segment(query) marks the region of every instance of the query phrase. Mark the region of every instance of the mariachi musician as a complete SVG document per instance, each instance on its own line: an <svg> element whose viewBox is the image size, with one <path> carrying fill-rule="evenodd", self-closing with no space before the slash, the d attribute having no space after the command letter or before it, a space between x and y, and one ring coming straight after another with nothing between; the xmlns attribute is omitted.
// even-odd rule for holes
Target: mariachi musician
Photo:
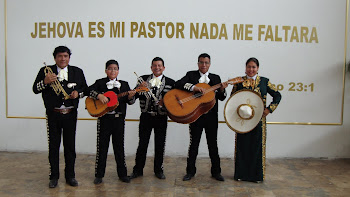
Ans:
<svg viewBox="0 0 350 197"><path fill-rule="evenodd" d="M80 98L84 97L84 92L88 89L83 71L77 67L69 65L70 56L71 54L70 49L64 46L57 46L54 51L53 54L56 64L51 66L45 66L41 68L33 84L33 92L36 94L42 93L42 96L46 110L47 131L49 148L50 178L49 187L54 188L57 186L59 177L59 152L61 140L61 136L63 136L63 140L65 163L65 176L67 184L73 186L77 186L78 182L76 181L74 168L76 156L75 147L75 142L78 104Z"/></svg>
<svg viewBox="0 0 350 197"><path fill-rule="evenodd" d="M154 169L155 176L159 179L164 179L166 178L163 171L163 161L165 145L167 125L167 121L168 117L166 108L161 106L162 100L165 94L174 87L174 80L165 76L163 72L165 69L164 60L159 57L155 57L152 61L151 65L152 75L144 75L139 78L139 84L141 83L149 88L151 91L143 94L136 94L136 98L139 98L141 111L139 129L139 142L136 154L135 164L131 178L136 178L143 175L143 170L145 165L148 146L152 129L154 129L155 146Z"/></svg>
<svg viewBox="0 0 350 197"><path fill-rule="evenodd" d="M89 93L92 98L100 100L104 104L115 101L109 101L109 99L104 93L111 91L117 94L125 92L128 92L128 96L117 98L119 103L118 107L113 110L106 113L97 119L97 149L96 153L95 174L94 184L101 184L105 173L107 157L110 139L112 135L112 141L115 158L117 165L117 172L119 179L123 182L129 183L130 179L127 175L127 169L125 161L124 141L125 121L126 112L127 108L127 104L132 105L135 101L133 98L136 92L133 89L131 92L128 82L122 80L118 80L117 77L119 73L119 63L115 60L110 60L106 62L105 69L106 77L97 80L94 84L89 87Z"/></svg>
<svg viewBox="0 0 350 197"><path fill-rule="evenodd" d="M191 179L196 173L196 168L195 164L198 153L198 149L203 129L205 129L206 136L209 152L210 159L212 164L211 169L211 173L213 178L219 181L224 181L224 177L221 175L220 158L218 152L217 141L218 119L218 106L217 101L219 100L223 101L226 97L226 93L225 89L228 85L228 83L224 81L219 89L215 90L215 96L216 102L213 108L207 113L201 116L194 122L189 125L190 138L190 142L187 161L186 175L183 177L183 181L187 181ZM200 83L206 83L211 86L222 83L219 76L208 72L209 68L211 64L210 56L205 53L199 55L198 60L198 70L191 71L187 72L185 76L175 83L175 87L179 89L196 92L204 93L204 89L195 85L195 84Z"/></svg>
<svg viewBox="0 0 350 197"><path fill-rule="evenodd" d="M259 183L263 181L265 176L265 161L266 155L265 151L266 145L266 116L275 111L280 102L282 97L280 93L267 77L258 76L259 64L259 60L253 57L247 60L244 79L250 79L254 80L254 87L245 83L234 85L231 95L240 90L251 90L259 94L262 98L264 106L262 118L254 129L247 133L242 133L236 132L235 161L234 179L238 181L247 181ZM272 97L272 101L266 108L267 93Z"/></svg>

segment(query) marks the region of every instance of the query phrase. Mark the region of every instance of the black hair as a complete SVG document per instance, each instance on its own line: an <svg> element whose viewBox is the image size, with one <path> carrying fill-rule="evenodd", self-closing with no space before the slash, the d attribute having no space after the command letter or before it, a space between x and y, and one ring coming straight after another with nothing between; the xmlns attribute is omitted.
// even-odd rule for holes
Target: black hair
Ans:
<svg viewBox="0 0 350 197"><path fill-rule="evenodd" d="M117 61L112 59L110 61L109 59L106 63L105 69L107 69L109 65L114 64L116 64L118 68L119 71L119 65Z"/></svg>
<svg viewBox="0 0 350 197"><path fill-rule="evenodd" d="M209 58L209 61L211 59L209 54L205 53L201 53L203 54L200 54L198 58L198 63L199 61L199 59L202 58L207 58L205 57Z"/></svg>
<svg viewBox="0 0 350 197"><path fill-rule="evenodd" d="M56 58L56 56L58 53L62 53L67 52L69 54L69 58L71 56L71 52L69 48L65 46L59 46L57 47L56 47L53 53L54 58Z"/></svg>
<svg viewBox="0 0 350 197"><path fill-rule="evenodd" d="M163 59L159 57L155 57L152 61L151 63L153 64L154 61L162 61L163 66L165 67L164 62L164 60Z"/></svg>
<svg viewBox="0 0 350 197"><path fill-rule="evenodd" d="M246 67L248 63L252 61L253 62L257 65L258 68L259 66L259 62L257 58L253 57L249 58L246 62Z"/></svg>

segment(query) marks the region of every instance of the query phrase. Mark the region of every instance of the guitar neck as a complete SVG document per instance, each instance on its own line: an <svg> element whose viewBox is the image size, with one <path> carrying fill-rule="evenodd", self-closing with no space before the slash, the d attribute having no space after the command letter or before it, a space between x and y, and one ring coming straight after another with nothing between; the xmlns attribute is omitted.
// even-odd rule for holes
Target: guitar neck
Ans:
<svg viewBox="0 0 350 197"><path fill-rule="evenodd" d="M122 97L127 96L129 93L129 91L125 91L127 92L124 92L117 94L118 99L120 97Z"/></svg>
<svg viewBox="0 0 350 197"><path fill-rule="evenodd" d="M150 91L146 88L136 88L132 90L132 91L136 91L137 93L142 92ZM126 91L127 92L124 92L117 94L118 99L119 97L123 97L129 95L131 91Z"/></svg>
<svg viewBox="0 0 350 197"><path fill-rule="evenodd" d="M177 101L181 104L182 104L196 98L200 97L202 94L200 93L195 93L194 95L184 98L180 100ZM211 88L205 89L206 90L202 93L205 94L206 94L215 90L221 87L222 83L220 83L215 85L210 87ZM234 84L240 83L244 81L242 78L233 78L235 79L231 79L225 82L222 82L225 83L227 82L233 85Z"/></svg>
<svg viewBox="0 0 350 197"><path fill-rule="evenodd" d="M213 86L212 86L205 91L205 93L216 90L217 89L221 87L222 83L220 83L218 84L217 84ZM223 83L230 82L230 84L234 85L235 84L242 82L241 80L237 79L233 79L229 80L225 82L223 82Z"/></svg>
<svg viewBox="0 0 350 197"><path fill-rule="evenodd" d="M204 92L207 92L214 91L215 90L219 88L220 88L222 83L218 83L220 84L217 84L213 86L212 86L208 89Z"/></svg>

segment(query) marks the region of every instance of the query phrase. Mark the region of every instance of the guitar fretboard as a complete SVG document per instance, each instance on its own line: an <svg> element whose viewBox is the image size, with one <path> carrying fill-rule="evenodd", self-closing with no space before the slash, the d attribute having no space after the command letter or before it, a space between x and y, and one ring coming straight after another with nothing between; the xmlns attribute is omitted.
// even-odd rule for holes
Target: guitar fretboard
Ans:
<svg viewBox="0 0 350 197"><path fill-rule="evenodd" d="M117 97L123 97L129 94L129 91L125 92L124 92L117 94Z"/></svg>
<svg viewBox="0 0 350 197"><path fill-rule="evenodd" d="M221 87L222 83L221 83L215 85L210 87L211 88L205 89L206 90L202 93L197 93L193 95L180 100L179 101L180 104L187 102L191 100L199 97L203 95L204 94L206 94L217 89ZM222 82L224 83L228 82L233 85L234 84L240 83L243 82L243 79L240 77L238 78L231 79L225 82Z"/></svg>

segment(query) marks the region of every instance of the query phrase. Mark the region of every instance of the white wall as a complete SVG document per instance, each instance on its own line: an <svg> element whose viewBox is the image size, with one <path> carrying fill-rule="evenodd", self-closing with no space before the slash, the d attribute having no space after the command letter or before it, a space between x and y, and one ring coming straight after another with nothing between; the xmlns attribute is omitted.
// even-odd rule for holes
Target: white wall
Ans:
<svg viewBox="0 0 350 197"><path fill-rule="evenodd" d="M344 120L343 125L339 126L289 125L268 125L267 144L267 158L282 157L309 157L344 158L350 157L350 124L348 120L350 117L350 73L347 71L344 101ZM5 49L4 14L0 14L0 41L1 45L0 50L0 123L1 127L0 132L0 151L47 151L47 140L45 119L6 118L6 101L5 58ZM189 141L188 126L175 123L169 123L169 128L167 138L166 155L172 156L177 155L186 157ZM76 145L78 153L95 153L96 149L96 121L90 120L79 120L77 128L77 141ZM218 139L220 156L224 157L233 157L234 145L234 133L224 124L219 124L219 130ZM134 155L136 151L138 140L138 121L128 121L126 124L125 150L127 155ZM207 148L204 135L203 136L199 152L200 156L208 156ZM347 63L350 59L350 39L348 39L347 48ZM153 155L153 138L149 147L149 154ZM4 0L0 0L0 10L4 11ZM23 95L22 101L30 105L31 101L26 100L26 95ZM130 106L129 110L140 110L135 106ZM17 58L26 59L24 54ZM218 74L226 72L218 70ZM350 26L350 22L348 19L348 29ZM41 100L40 95L35 98ZM327 114L327 111L321 111L322 113ZM225 105L222 101L219 105ZM21 86L20 81L17 86ZM22 47L20 46L10 46L13 47ZM313 69L317 70L317 66Z"/></svg>

